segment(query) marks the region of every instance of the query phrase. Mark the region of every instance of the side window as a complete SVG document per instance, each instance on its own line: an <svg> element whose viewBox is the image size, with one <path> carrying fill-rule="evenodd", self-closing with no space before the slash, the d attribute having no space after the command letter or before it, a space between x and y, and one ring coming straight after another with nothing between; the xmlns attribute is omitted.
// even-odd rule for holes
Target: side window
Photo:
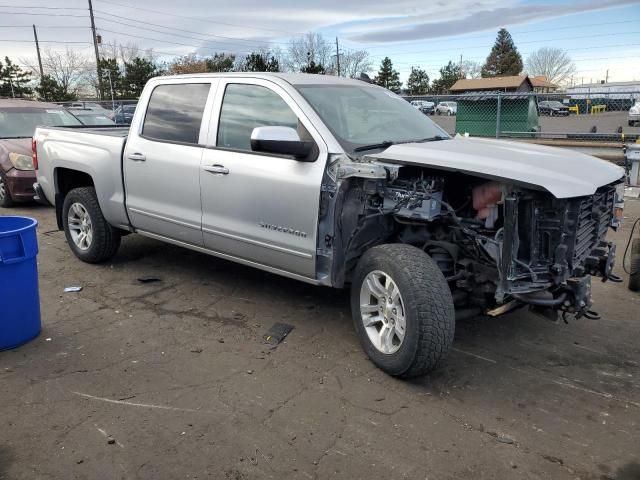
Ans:
<svg viewBox="0 0 640 480"><path fill-rule="evenodd" d="M151 139L164 141L197 144L205 105L210 88L210 84L170 84L157 86L152 92L147 109L142 130L142 136Z"/></svg>
<svg viewBox="0 0 640 480"><path fill-rule="evenodd" d="M271 90L263 86L243 84L230 84L226 87L220 115L217 139L217 146L228 148L251 151L250 138L254 128L262 126L287 126L298 130L298 119L294 113L280 96Z"/></svg>

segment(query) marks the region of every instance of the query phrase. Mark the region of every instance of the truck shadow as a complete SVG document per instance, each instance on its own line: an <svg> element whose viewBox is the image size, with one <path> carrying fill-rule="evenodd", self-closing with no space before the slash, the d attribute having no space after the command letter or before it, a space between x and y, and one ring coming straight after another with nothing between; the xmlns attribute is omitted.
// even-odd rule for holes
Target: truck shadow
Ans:
<svg viewBox="0 0 640 480"><path fill-rule="evenodd" d="M168 277L180 288L181 283L223 285L231 291L242 291L242 296L259 303L266 300L285 304L301 327L322 320L332 342L339 341L345 350L357 348L358 342L351 320L348 288L342 290L318 287L222 259L135 235L123 239L123 246L111 263L125 268L128 263L134 262L136 272L152 269L160 276ZM576 348L592 334L583 319L571 325L551 322L522 309L497 318L477 317L457 322L453 350L444 364L429 376L413 381L414 384L433 389L443 388L461 378L461 373L470 367L474 368L478 375L497 375L508 372L513 375L513 368L547 368L584 366L589 371L598 365L615 363L624 367L624 356L613 359L608 353ZM312 316L305 311L314 311Z"/></svg>

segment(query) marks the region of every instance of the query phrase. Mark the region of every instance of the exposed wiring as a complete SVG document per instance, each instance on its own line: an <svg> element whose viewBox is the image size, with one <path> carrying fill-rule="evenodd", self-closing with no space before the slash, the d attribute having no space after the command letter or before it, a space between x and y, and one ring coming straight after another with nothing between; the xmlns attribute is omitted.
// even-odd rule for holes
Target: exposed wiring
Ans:
<svg viewBox="0 0 640 480"><path fill-rule="evenodd" d="M622 262L623 269L626 273L630 275L631 274L630 269L627 269L626 260L629 248L633 238L634 231L636 227L639 223L640 221L640 217L635 220L635 221L631 229L627 243L624 252Z"/></svg>

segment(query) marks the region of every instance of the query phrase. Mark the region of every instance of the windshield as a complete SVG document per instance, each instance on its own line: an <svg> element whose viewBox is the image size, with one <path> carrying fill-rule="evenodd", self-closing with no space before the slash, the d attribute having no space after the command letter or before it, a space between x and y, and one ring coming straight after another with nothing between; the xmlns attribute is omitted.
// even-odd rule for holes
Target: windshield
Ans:
<svg viewBox="0 0 640 480"><path fill-rule="evenodd" d="M559 107L564 107L564 105L558 101L548 101L547 103L546 101L546 106L554 107L558 108Z"/></svg>
<svg viewBox="0 0 640 480"><path fill-rule="evenodd" d="M364 85L296 85L298 90L319 115L335 136L347 153L353 154L355 149L363 146L385 142L395 143L444 137L448 138L447 133L409 103L400 97L387 90Z"/></svg>
<svg viewBox="0 0 640 480"><path fill-rule="evenodd" d="M81 124L75 117L66 111L61 109L21 108L11 108L9 109L0 109L0 138L32 137L37 126L76 126Z"/></svg>

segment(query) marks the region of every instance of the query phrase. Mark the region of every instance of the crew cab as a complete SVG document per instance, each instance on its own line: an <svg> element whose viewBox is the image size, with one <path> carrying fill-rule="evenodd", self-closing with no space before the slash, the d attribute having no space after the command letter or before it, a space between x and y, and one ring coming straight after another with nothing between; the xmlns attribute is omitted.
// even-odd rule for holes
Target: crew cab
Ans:
<svg viewBox="0 0 640 480"><path fill-rule="evenodd" d="M615 227L622 211L621 168L584 154L523 143L450 136L402 98L385 89L361 81L321 75L249 73L223 73L153 78L145 87L129 129L109 128L81 129L37 128L34 141L38 197L55 205L57 219L75 256L86 262L102 262L116 254L123 234L136 233L317 285L351 289L351 308L356 332L371 361L391 375L409 377L424 374L441 363L452 345L456 320L473 315L499 315L526 305L550 318L592 316L590 277L610 278L616 247L604 237L609 227Z"/></svg>

